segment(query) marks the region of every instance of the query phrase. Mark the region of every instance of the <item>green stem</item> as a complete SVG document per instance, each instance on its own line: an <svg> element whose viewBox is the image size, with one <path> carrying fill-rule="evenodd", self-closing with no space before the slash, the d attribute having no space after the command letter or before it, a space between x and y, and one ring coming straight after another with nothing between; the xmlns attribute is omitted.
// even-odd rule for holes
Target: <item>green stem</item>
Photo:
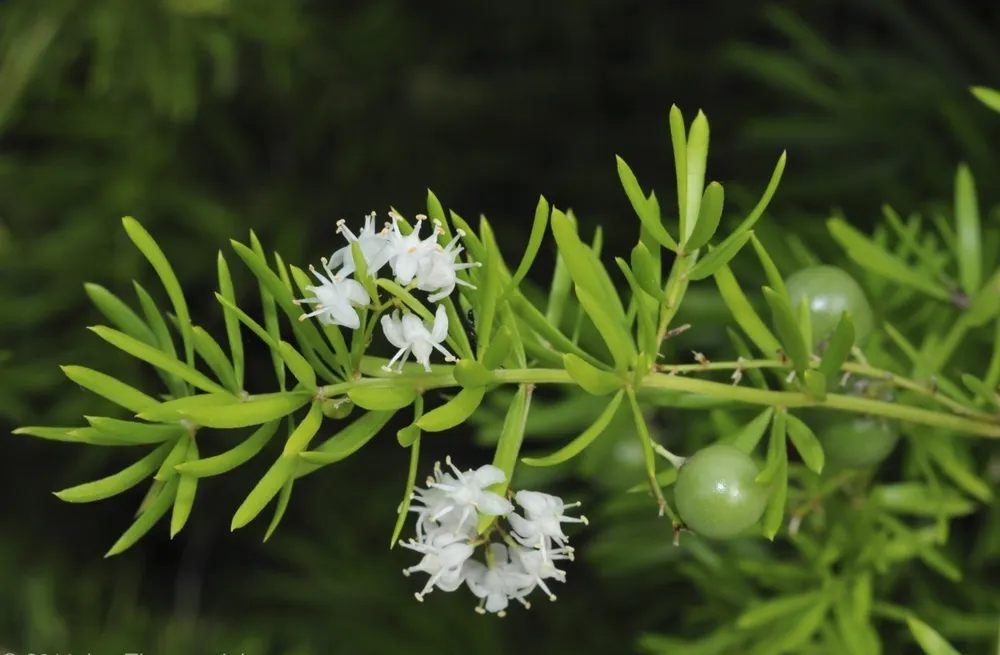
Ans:
<svg viewBox="0 0 1000 655"><path fill-rule="evenodd" d="M651 373L643 378L640 387L705 395L749 404L784 407L822 407L842 411L879 416L976 435L1000 438L1000 424L992 417L987 421L888 402L839 394L828 394L824 401L818 401L802 392L765 390L663 373ZM408 383L421 390L459 386L450 372L411 374L406 373L354 380L326 386L323 392L329 397L345 394L350 389L360 387L393 387ZM503 384L576 384L564 369L500 369L494 372L496 382Z"/></svg>
<svg viewBox="0 0 1000 655"><path fill-rule="evenodd" d="M849 362L841 366L841 371L881 381L931 399L947 407L957 414L989 422L996 422L995 417L989 413L973 409L941 394L935 389L884 369L880 369L866 364ZM659 365L656 370L673 375L691 372L748 369L790 369L788 363L777 360L744 360L737 361L709 362L705 364ZM818 362L811 362L811 368L818 368Z"/></svg>

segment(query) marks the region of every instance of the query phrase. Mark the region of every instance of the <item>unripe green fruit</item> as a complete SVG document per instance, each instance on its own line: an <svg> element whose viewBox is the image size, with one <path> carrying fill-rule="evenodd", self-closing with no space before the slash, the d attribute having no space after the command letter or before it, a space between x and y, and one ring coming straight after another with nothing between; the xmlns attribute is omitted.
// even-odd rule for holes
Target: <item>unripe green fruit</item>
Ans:
<svg viewBox="0 0 1000 655"><path fill-rule="evenodd" d="M846 310L850 312L855 331L855 344L863 345L874 329L874 315L871 306L860 285L845 271L836 267L823 265L803 269L788 277L785 282L793 309L797 311L799 304L803 298L808 300L810 311L810 320L813 349L832 335L840 320L842 312Z"/></svg>
<svg viewBox="0 0 1000 655"><path fill-rule="evenodd" d="M864 468L877 465L886 459L896 447L900 436L894 425L888 421L867 417L854 417L847 420L837 420L829 422L826 427L818 432L817 436L823 447L827 463L833 467L842 469L857 468Z"/></svg>
<svg viewBox="0 0 1000 655"><path fill-rule="evenodd" d="M728 539L738 536L759 521L767 505L768 489L754 481L760 472L757 466L747 454L733 446L725 444L716 444L698 451L681 466L675 486L675 500L680 517L689 529L706 537L714 539Z"/></svg>

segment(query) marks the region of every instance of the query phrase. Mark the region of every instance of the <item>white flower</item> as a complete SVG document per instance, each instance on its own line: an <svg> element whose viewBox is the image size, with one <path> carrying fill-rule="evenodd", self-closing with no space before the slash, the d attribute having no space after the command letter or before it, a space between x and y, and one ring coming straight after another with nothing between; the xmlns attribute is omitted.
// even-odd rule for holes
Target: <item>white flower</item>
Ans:
<svg viewBox="0 0 1000 655"><path fill-rule="evenodd" d="M465 235L462 230L457 230L456 235L450 243L443 248L439 246L427 252L419 259L415 278L416 286L420 291L435 292L427 298L431 302L436 302L450 295L457 283L475 290L475 286L457 277L457 271L480 266L480 262L468 263L455 263L463 248L457 245L459 238ZM437 231L442 231L438 223Z"/></svg>
<svg viewBox="0 0 1000 655"><path fill-rule="evenodd" d="M337 250L330 257L330 269L339 269L337 273L338 277L345 277L354 273L357 269L353 256L351 244L356 241L359 245L364 259L367 265L368 275L372 277L377 277L379 271L388 263L391 252L387 228L376 233L375 222L376 214L373 212L365 217L365 224L356 237L343 220L337 221L337 231L343 234L348 241L348 245Z"/></svg>
<svg viewBox="0 0 1000 655"><path fill-rule="evenodd" d="M404 236L400 231L398 223L401 217L394 212L390 212L391 228L388 232L388 261L398 282L404 286L410 284L417 274L420 262L428 253L432 252L438 248L437 235L443 231L440 227L436 225L434 232L424 240L420 239L419 234L426 216L422 215L415 216L416 224L410 234Z"/></svg>
<svg viewBox="0 0 1000 655"><path fill-rule="evenodd" d="M513 505L501 496L488 490L487 487L504 482L507 476L501 469L488 464L475 470L459 471L448 456L446 463L453 473L443 473L439 463L435 464L434 477L427 480L427 489L416 489L413 498L424 504L410 508L418 513L417 535L419 540L424 540L438 534L452 534L472 536L475 529L477 512L491 516L505 515L513 511Z"/></svg>
<svg viewBox="0 0 1000 655"><path fill-rule="evenodd" d="M312 292L315 296L295 301L297 304L308 303L315 305L312 311L301 316L299 320L305 320L311 317L318 317L321 323L340 325L352 329L360 328L360 319L354 305L366 306L371 302L369 294L359 282L351 279L344 279L331 273L329 261L324 258L322 263L326 276L320 273L311 265L310 270L322 283L318 286L306 286L305 289Z"/></svg>
<svg viewBox="0 0 1000 655"><path fill-rule="evenodd" d="M469 560L465 580L472 593L482 600L476 609L478 613L494 613L501 617L505 616L505 611L511 599L516 600L529 609L531 604L523 598L534 588L534 578L525 572L517 561L512 561L507 546L494 542L490 547L492 564L488 567L475 560Z"/></svg>
<svg viewBox="0 0 1000 655"><path fill-rule="evenodd" d="M434 349L442 353L447 361L456 361L455 357L441 345L448 333L448 319L444 305L438 305L433 325L427 324L414 314L407 314L400 317L398 311L394 311L392 316L383 316L381 322L385 336L399 350L383 369L390 372L393 364L399 361L399 371L401 372L408 356L412 353L414 360L423 365L427 373L431 371L429 359Z"/></svg>
<svg viewBox="0 0 1000 655"><path fill-rule="evenodd" d="M547 551L531 549L511 549L512 558L526 574L531 583L525 592L525 596L537 586L541 588L551 601L555 601L556 597L545 583L544 579L552 578L560 582L565 582L566 576L565 572L556 568L552 561L557 560L574 560L573 549L566 547Z"/></svg>
<svg viewBox="0 0 1000 655"><path fill-rule="evenodd" d="M424 588L415 594L418 601L422 601L424 596L432 591L435 585L445 591L453 591L459 587L464 579L463 572L464 565L474 551L474 547L467 542L463 536L440 534L425 542L412 541L408 542L399 542L401 546L425 554L417 565L403 570L404 575L408 576L413 572L425 572L431 575Z"/></svg>
<svg viewBox="0 0 1000 655"><path fill-rule="evenodd" d="M579 506L580 502L564 504L561 498L543 493L523 490L515 493L515 500L527 516L523 517L512 513L508 518L517 540L524 545L545 550L546 540L550 539L560 546L565 546L568 539L562 530L561 523L570 522L588 524L586 517L569 517L563 515L566 509Z"/></svg>

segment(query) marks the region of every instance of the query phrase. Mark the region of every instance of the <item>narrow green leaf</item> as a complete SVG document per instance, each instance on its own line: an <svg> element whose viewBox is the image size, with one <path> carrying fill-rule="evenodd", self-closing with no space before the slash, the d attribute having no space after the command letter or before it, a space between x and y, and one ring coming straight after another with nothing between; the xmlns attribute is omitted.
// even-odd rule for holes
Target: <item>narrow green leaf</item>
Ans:
<svg viewBox="0 0 1000 655"><path fill-rule="evenodd" d="M812 324L811 309L807 299L804 297L799 300L797 307L792 308L797 310L797 319L800 331L804 341L811 349L818 345L814 343Z"/></svg>
<svg viewBox="0 0 1000 655"><path fill-rule="evenodd" d="M294 473L286 480L279 493L274 515L265 533L263 540L266 543L274 533L285 513L288 507L295 480Z"/></svg>
<svg viewBox="0 0 1000 655"><path fill-rule="evenodd" d="M68 365L60 367L67 378L84 388L114 403L131 411L138 413L158 405L159 401L132 387L106 374L85 367Z"/></svg>
<svg viewBox="0 0 1000 655"><path fill-rule="evenodd" d="M491 254L483 263L482 287L477 293L478 301L476 320L476 331L478 343L478 351L477 355L481 358L492 337L493 326L501 289L501 282L500 261L502 257L492 232L484 220L482 237L484 245Z"/></svg>
<svg viewBox="0 0 1000 655"><path fill-rule="evenodd" d="M955 180L954 210L955 214L957 239L957 249L956 256L962 290L970 297L978 293L982 284L982 252L980 215L974 179L968 167L963 164L958 167Z"/></svg>
<svg viewBox="0 0 1000 655"><path fill-rule="evenodd" d="M687 171L687 128L682 112L676 105L672 105L669 114L669 122L671 137L672 149L674 160L676 186L678 201L678 217L683 217L687 215L687 180L688 176ZM683 241L683 232L680 237Z"/></svg>
<svg viewBox="0 0 1000 655"><path fill-rule="evenodd" d="M709 125L705 114L699 110L688 132L686 144L686 179L685 183L686 211L681 217L681 241L685 242L690 239L699 217L703 191L710 135Z"/></svg>
<svg viewBox="0 0 1000 655"><path fill-rule="evenodd" d="M277 304L273 295L268 291L268 287L262 279L258 278L258 289L261 300L261 305L264 322L264 330L270 339L264 339L276 344L281 340L277 309ZM271 352L271 357L280 391L286 390L286 376L285 364L281 358L276 345ZM250 230L251 252L257 257L257 262L262 263L265 270L270 270L266 263L266 255L261 244L254 231Z"/></svg>
<svg viewBox="0 0 1000 655"><path fill-rule="evenodd" d="M751 230L764 213L777 190L781 180L787 159L787 151L783 151L778 160L770 178L767 186L756 206L753 209L737 228L732 235L743 233Z"/></svg>
<svg viewBox="0 0 1000 655"><path fill-rule="evenodd" d="M564 257L557 251L554 272L548 296L544 318L546 323L558 331L561 326L566 304L569 299L572 285L572 280ZM570 228L576 231L576 224L571 215L566 215L567 220L570 224Z"/></svg>
<svg viewBox="0 0 1000 655"><path fill-rule="evenodd" d="M655 301L646 297L625 260L621 258L616 258L616 262L629 284L637 310L639 322L638 338L639 350L646 352L657 352L659 343L658 343L654 312L656 312L656 305Z"/></svg>
<svg viewBox="0 0 1000 655"><path fill-rule="evenodd" d="M476 388L464 388L453 398L441 406L425 414L416 424L420 429L426 432L441 432L458 426L466 421L479 407L484 397L486 390L485 386Z"/></svg>
<svg viewBox="0 0 1000 655"><path fill-rule="evenodd" d="M303 472L298 477L324 465L335 463L347 458L357 452L375 436L395 413L397 410L376 410L368 413L353 422L314 450L300 453L299 457L306 462L313 465L319 465Z"/></svg>
<svg viewBox="0 0 1000 655"><path fill-rule="evenodd" d="M77 443L95 445L126 446L132 444L106 437L100 432L93 428L33 426L24 426L12 430L12 434L30 436L47 440L69 443Z"/></svg>
<svg viewBox="0 0 1000 655"><path fill-rule="evenodd" d="M628 331L615 315L607 311L607 304L599 301L584 288L578 285L575 288L577 298L587 315L598 329L610 352L617 370L625 372L634 361L637 354L635 343Z"/></svg>
<svg viewBox="0 0 1000 655"><path fill-rule="evenodd" d="M666 303L667 299L660 285L661 272L655 264L653 257L646 245L640 241L632 250L630 259L633 272L637 282L642 289L653 298L661 303Z"/></svg>
<svg viewBox="0 0 1000 655"><path fill-rule="evenodd" d="M983 381L969 374L962 374L961 379L964 385L978 397L998 409L1000 409L1000 393L986 385Z"/></svg>
<svg viewBox="0 0 1000 655"><path fill-rule="evenodd" d="M934 464L958 487L985 504L990 504L994 499L994 494L991 486L975 474L973 465L962 461L957 454L955 444L949 440L939 439L927 440L926 447Z"/></svg>
<svg viewBox="0 0 1000 655"><path fill-rule="evenodd" d="M489 370L494 370L502 367L508 358L514 345L512 332L505 325L501 325L494 335L482 358L483 365Z"/></svg>
<svg viewBox="0 0 1000 655"><path fill-rule="evenodd" d="M133 217L124 217L123 222L126 231L133 242L148 260L160 278L171 302L180 327L185 353L185 363L192 368L194 364L194 343L189 312L181 286L165 255L148 232Z"/></svg>
<svg viewBox="0 0 1000 655"><path fill-rule="evenodd" d="M173 443L169 442L163 444L136 462L119 472L104 478L65 489L54 494L61 500L72 503L87 503L106 499L120 494L134 487L155 473L174 447Z"/></svg>
<svg viewBox="0 0 1000 655"><path fill-rule="evenodd" d="M498 304L504 303L518 287L528 273L538 254L544 237L548 229L549 205L545 198L541 196L536 207L532 227L524 254L519 265L512 278L506 285L499 297Z"/></svg>
<svg viewBox="0 0 1000 655"><path fill-rule="evenodd" d="M774 415L774 407L768 407L743 427L741 431L732 439L731 444L740 450L748 454L753 452L763 436Z"/></svg>
<svg viewBox="0 0 1000 655"><path fill-rule="evenodd" d="M290 457L297 455L306 449L319 430L322 424L323 418L322 406L321 402L313 401L308 413L293 431L286 442L283 452L283 456Z"/></svg>
<svg viewBox="0 0 1000 655"><path fill-rule="evenodd" d="M818 371L826 377L828 387L832 387L837 384L837 378L840 370L850 355L855 339L855 332L852 319L849 311L844 310L838 323L824 350Z"/></svg>
<svg viewBox="0 0 1000 655"><path fill-rule="evenodd" d="M562 448L555 452L543 457L525 457L521 459L524 464L537 467L551 466L563 463L582 452L602 434L614 418L621 404L624 394L624 388L618 391L592 425Z"/></svg>
<svg viewBox="0 0 1000 655"><path fill-rule="evenodd" d="M356 405L364 409L376 411L385 411L402 409L412 404L419 394L414 387L387 386L385 387L356 387L348 391L347 395Z"/></svg>
<svg viewBox="0 0 1000 655"><path fill-rule="evenodd" d="M294 391L259 394L229 405L210 407L191 407L178 410L178 413L205 427L223 429L232 429L256 426L288 416L309 402L312 394Z"/></svg>
<svg viewBox="0 0 1000 655"><path fill-rule="evenodd" d="M188 430L181 424L154 424L103 417L94 417L84 416L91 426L111 439L125 443L137 445L156 444L176 438Z"/></svg>
<svg viewBox="0 0 1000 655"><path fill-rule="evenodd" d="M178 475L175 466L184 462L193 440L190 435L183 435L175 440L171 450L159 468L154 476L154 480L162 483Z"/></svg>
<svg viewBox="0 0 1000 655"><path fill-rule="evenodd" d="M977 508L975 504L951 489L933 489L927 485L915 482L887 484L876 486L870 494L871 500L885 510L901 515L924 516L936 517L940 516L949 517L965 516L974 513Z"/></svg>
<svg viewBox="0 0 1000 655"><path fill-rule="evenodd" d="M183 528L189 519L196 497L198 482L198 478L190 475L180 475L177 488L177 492L173 502L173 507L170 528L170 536L172 540ZM199 453L196 442L192 439L186 454L186 461L198 461Z"/></svg>
<svg viewBox="0 0 1000 655"><path fill-rule="evenodd" d="M258 279L265 290L285 313L291 322L293 331L300 340L303 346L307 346L319 354L324 363L333 368L338 368L338 359L327 344L313 322L299 320L302 313L291 294L277 274L272 271L264 259L242 244L233 240L231 244L237 254ZM272 337L277 341L277 334L272 332Z"/></svg>
<svg viewBox="0 0 1000 655"><path fill-rule="evenodd" d="M607 314L619 321L624 321L625 313L620 297L603 265L594 250L581 241L572 223L563 212L553 208L550 224L560 252L564 258L573 281L577 287L582 287L589 294L602 300L601 304L605 309Z"/></svg>
<svg viewBox="0 0 1000 655"><path fill-rule="evenodd" d="M133 281L133 285L143 311L147 323L150 327L155 337L155 345L170 357L176 359L177 355L173 339L163 315L150 295L137 281ZM172 396L176 398L189 395L190 391L187 384L180 378L170 372L157 368L156 373L164 382Z"/></svg>
<svg viewBox="0 0 1000 655"><path fill-rule="evenodd" d="M564 366L572 379L585 391L591 394L600 396L609 394L622 388L626 382L619 376L597 368L591 365L574 354L564 354L563 359Z"/></svg>
<svg viewBox="0 0 1000 655"><path fill-rule="evenodd" d="M159 492L138 516L132 524L107 552L105 558L111 557L122 553L129 549L151 530L154 525L165 516L175 500L179 484L179 477L175 477L162 486Z"/></svg>
<svg viewBox="0 0 1000 655"><path fill-rule="evenodd" d="M314 370L307 360L289 343L285 341L281 341L278 345L279 354L293 375L306 390L311 390L316 388L317 384L317 378Z"/></svg>
<svg viewBox="0 0 1000 655"><path fill-rule="evenodd" d="M767 539L773 541L779 531L784 519L788 490L788 468L787 457L783 457L775 474L767 506L762 519L762 532Z"/></svg>
<svg viewBox="0 0 1000 655"><path fill-rule="evenodd" d="M244 527L260 514L267 505L275 498L292 474L297 463L297 457L282 457L277 459L250 493L234 514L231 524L231 531Z"/></svg>
<svg viewBox="0 0 1000 655"><path fill-rule="evenodd" d="M1000 112L1000 92L991 88L980 86L973 86L970 89L974 96L993 111Z"/></svg>
<svg viewBox="0 0 1000 655"><path fill-rule="evenodd" d="M374 279L369 275L367 261L361 248L359 241L355 240L350 242L352 260L355 264L356 269L354 274L353 279L361 283L364 288L373 302L377 302L378 294ZM334 344L336 352L337 351L336 344ZM337 333L340 334L339 328Z"/></svg>
<svg viewBox="0 0 1000 655"><path fill-rule="evenodd" d="M505 497L510 482L513 476L514 470L524 438L525 427L531 402L531 391L527 386L522 384L518 388L507 410L496 447L492 464L503 471L506 476L505 481L491 486L488 490ZM497 517L481 515L477 527L477 533L481 534Z"/></svg>
<svg viewBox="0 0 1000 655"><path fill-rule="evenodd" d="M802 648L808 643L823 623L829 611L832 599L828 593L820 597L814 605L795 618L788 630L782 632L777 650L778 652L787 653L801 652Z"/></svg>
<svg viewBox="0 0 1000 655"><path fill-rule="evenodd" d="M237 385L241 389L244 382L245 363L243 343L237 315L232 311L224 306L223 311L226 330L232 362L234 368ZM221 250L220 250L217 257L217 273L219 281L219 295L233 306L237 304L233 282L228 264Z"/></svg>
<svg viewBox="0 0 1000 655"><path fill-rule="evenodd" d="M638 401L636 393L633 388L629 387L625 389L632 412L636 433L642 449L645 470L650 490L656 499L661 511L669 515L674 525L678 525L680 521L664 498L661 489L661 482L656 471L656 459L654 451L652 438L644 415Z"/></svg>
<svg viewBox="0 0 1000 655"><path fill-rule="evenodd" d="M400 536L408 515L419 466L420 438L420 431L414 423L409 426L415 430L413 439L409 446L410 450L410 457L406 483L402 500L398 510L398 515L390 541L390 550L394 547ZM415 421L420 420L420 409L418 405L415 415Z"/></svg>
<svg viewBox="0 0 1000 655"><path fill-rule="evenodd" d="M643 226L648 230L650 235L662 246L675 252L679 250L678 244L665 229L658 212L655 213L632 171L621 157L616 155L617 168L620 179L627 196Z"/></svg>
<svg viewBox="0 0 1000 655"><path fill-rule="evenodd" d="M765 248L755 234L751 233L750 240L765 272L770 287L789 302L790 307L792 302L780 272Z"/></svg>
<svg viewBox="0 0 1000 655"><path fill-rule="evenodd" d="M791 360L797 373L801 378L809 364L809 352L800 330L795 316L786 298L780 295L769 287L763 287L763 294L771 310L775 325L786 353Z"/></svg>
<svg viewBox="0 0 1000 655"><path fill-rule="evenodd" d="M816 604L820 597L820 593L816 591L781 596L753 605L742 613L737 619L736 624L739 628L746 630L762 627L803 611Z"/></svg>
<svg viewBox="0 0 1000 655"><path fill-rule="evenodd" d="M923 275L916 269L895 257L843 220L838 218L832 218L827 221L828 230L836 241L841 245L848 257L860 266L878 275L920 291L934 298L944 301L950 301L950 295L944 287Z"/></svg>
<svg viewBox="0 0 1000 655"><path fill-rule="evenodd" d="M696 281L701 280L713 275L736 255L752 235L752 231L733 234L697 262L688 273L688 279Z"/></svg>
<svg viewBox="0 0 1000 655"><path fill-rule="evenodd" d="M701 202L696 224L692 233L683 246L685 252L692 253L704 246L709 242L718 230L724 205L724 188L719 182L711 182L705 189Z"/></svg>
<svg viewBox="0 0 1000 655"><path fill-rule="evenodd" d="M522 296L515 296L510 303L514 312L543 341L547 347L559 353L573 353L595 366L606 366L605 364L582 349L545 318L543 314Z"/></svg>
<svg viewBox="0 0 1000 655"><path fill-rule="evenodd" d="M825 456L820 442L808 425L792 414L787 414L785 418L787 433L806 466L817 474L822 472L825 462Z"/></svg>
<svg viewBox="0 0 1000 655"><path fill-rule="evenodd" d="M780 343L750 303L728 266L722 266L714 274L717 286L727 307L739 326L763 354L767 357L772 357L782 349Z"/></svg>
<svg viewBox="0 0 1000 655"><path fill-rule="evenodd" d="M223 387L236 395L242 391L241 387L237 382L234 368L218 343L209 333L199 326L192 326L192 334L196 351L209 367Z"/></svg>
<svg viewBox="0 0 1000 655"><path fill-rule="evenodd" d="M204 409L214 409L243 403L244 399L228 393L216 393L181 397L152 406L137 414L137 417L143 420L153 422L179 422L188 418L182 411Z"/></svg>
<svg viewBox="0 0 1000 655"><path fill-rule="evenodd" d="M818 371L811 369L807 369L804 373L803 378L806 390L811 397L821 402L825 401L827 396L827 378Z"/></svg>
<svg viewBox="0 0 1000 655"><path fill-rule="evenodd" d="M930 626L916 618L911 616L906 619L907 624L912 634L919 645L926 655L962 655L949 642Z"/></svg>
<svg viewBox="0 0 1000 655"><path fill-rule="evenodd" d="M776 410L772 418L767 451L767 457L764 469L758 475L756 479L757 484L769 485L778 477L784 463L787 463L787 448L786 443L787 427L786 423L787 411Z"/></svg>
<svg viewBox="0 0 1000 655"><path fill-rule="evenodd" d="M425 321L433 322L435 316L419 300L408 291L397 283L392 280L381 278L377 282L378 286L382 287L392 295L402 301L406 308L419 316Z"/></svg>
<svg viewBox="0 0 1000 655"><path fill-rule="evenodd" d="M102 326L93 326L89 329L109 343L129 354L158 368L168 372L204 391L211 393L229 393L226 389L192 367L158 349L116 330ZM189 325L189 338L193 339Z"/></svg>
<svg viewBox="0 0 1000 655"><path fill-rule="evenodd" d="M449 240L452 238L451 230L448 225L448 219L442 204L435 194L428 188L426 201L427 209L427 216L432 222L439 222L445 232L444 237Z"/></svg>
<svg viewBox="0 0 1000 655"><path fill-rule="evenodd" d="M192 461L190 460L176 466L175 469L180 473L201 478L219 475L230 471L247 462L260 452L270 441L275 434L280 421L275 420L261 426L248 438L234 447L217 455Z"/></svg>
<svg viewBox="0 0 1000 655"><path fill-rule="evenodd" d="M149 326L125 303L104 287L93 283L86 283L84 287L87 294L99 311L119 329L123 332L150 345L156 345L156 338Z"/></svg>

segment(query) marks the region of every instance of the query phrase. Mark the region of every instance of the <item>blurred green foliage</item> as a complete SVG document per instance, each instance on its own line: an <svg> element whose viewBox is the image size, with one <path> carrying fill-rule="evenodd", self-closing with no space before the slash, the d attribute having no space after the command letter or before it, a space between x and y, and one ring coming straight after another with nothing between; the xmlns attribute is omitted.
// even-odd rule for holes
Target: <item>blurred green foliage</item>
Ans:
<svg viewBox="0 0 1000 655"><path fill-rule="evenodd" d="M9 0L0 6L0 423L67 425L102 411L64 379L58 364L96 365L129 380L155 382L151 371L97 343L80 328L96 320L81 286L88 280L126 293L129 280L151 275L119 228L121 215L137 215L170 254L197 313L214 317L214 249L252 228L289 262L328 254L336 220L395 204L404 212L420 206L428 185L461 214L486 213L497 227L500 247L513 257L523 247L536 194L576 209L586 236L603 223L606 255L620 255L630 246L634 231L606 229L630 211L612 168L614 153L624 154L641 179L669 185L666 111L670 104L703 107L713 119L712 167L741 182L726 189L738 205L752 205L780 149L789 149L790 166L760 235L786 274L814 257L843 264L821 221L834 206L862 229L877 223L882 202L930 217L950 211L956 161L970 163L984 209L996 201L998 120L968 94L969 84L1000 85L996 10L927 2L726 3L725 9L635 1L417 5L394 0L339 4L249 1ZM543 603L500 622L476 616L462 598L431 597L419 607L399 572L406 558L384 548L407 461L394 444L362 454L334 474L303 483L279 535L262 548L252 543L262 534L228 534L228 516L262 471L259 465L208 488L187 532L174 543L157 536L120 561L100 561L113 525L126 523L134 507L118 501L80 511L61 506L48 492L109 471L123 455L7 437L0 567L0 646L8 649L173 652L319 653L456 652L582 652L624 652L642 632L694 637L716 627L720 616L737 616L748 598L805 585L805 580L753 580L753 562L781 563L786 554L771 545L743 541L718 548L687 540L674 549L667 529L650 529L646 497L619 494L643 475L626 409L613 432L572 466L518 471L582 497L600 531L579 549L587 555L554 605ZM889 592L971 653L995 641L1000 599L986 584L1000 555L1000 512L995 504L985 513L955 523L949 560L965 563L966 582L941 598L939 574L915 563L885 582ZM696 325L683 345L712 355L731 352L715 294L693 289L679 318ZM595 408L581 395L552 406L537 398L528 435L533 439L566 438L591 423ZM701 411L665 410L652 417L668 447L698 444L724 435L725 420ZM497 425L485 410L475 428L428 443L425 459L493 443ZM847 496L825 520L866 529ZM763 281L756 263L746 256L733 265L747 288ZM897 478L921 463L896 457L884 475ZM902 627L885 652L905 653L914 646ZM266 377L270 364L262 350L247 375ZM543 256L532 275L548 280L552 263ZM895 310L920 307L919 298L901 296ZM995 468L991 446L982 444L975 454ZM649 636L644 649L665 649L661 637Z"/></svg>

